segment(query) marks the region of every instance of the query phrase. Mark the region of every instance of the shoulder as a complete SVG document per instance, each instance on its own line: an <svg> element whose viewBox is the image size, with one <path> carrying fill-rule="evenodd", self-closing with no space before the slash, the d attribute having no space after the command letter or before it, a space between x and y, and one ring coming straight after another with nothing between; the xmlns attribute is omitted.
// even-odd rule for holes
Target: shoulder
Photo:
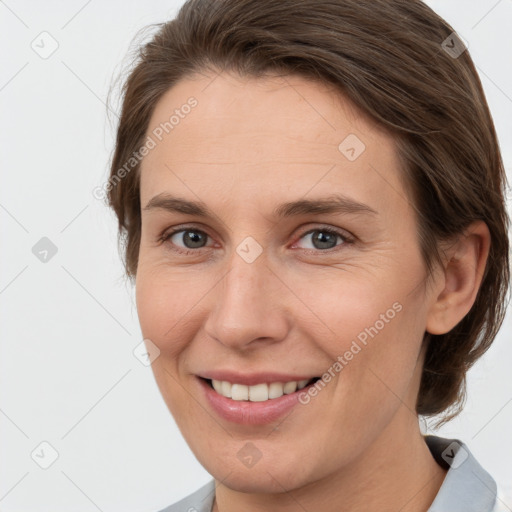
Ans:
<svg viewBox="0 0 512 512"><path fill-rule="evenodd" d="M166 508L159 511L160 512L211 512L215 495L215 480L212 480L193 493L176 503Z"/></svg>

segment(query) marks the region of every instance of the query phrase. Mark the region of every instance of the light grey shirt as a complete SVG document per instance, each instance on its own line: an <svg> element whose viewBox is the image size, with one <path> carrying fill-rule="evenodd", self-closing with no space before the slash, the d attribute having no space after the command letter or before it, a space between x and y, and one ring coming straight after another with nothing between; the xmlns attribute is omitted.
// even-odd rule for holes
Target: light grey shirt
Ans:
<svg viewBox="0 0 512 512"><path fill-rule="evenodd" d="M497 495L497 486L493 478L487 473L473 456L466 445L459 440L428 435L424 438L434 458L440 465L448 470L441 487L428 512L494 512L498 510ZM215 480L211 481L184 499L160 511L161 512L211 512L215 495Z"/></svg>

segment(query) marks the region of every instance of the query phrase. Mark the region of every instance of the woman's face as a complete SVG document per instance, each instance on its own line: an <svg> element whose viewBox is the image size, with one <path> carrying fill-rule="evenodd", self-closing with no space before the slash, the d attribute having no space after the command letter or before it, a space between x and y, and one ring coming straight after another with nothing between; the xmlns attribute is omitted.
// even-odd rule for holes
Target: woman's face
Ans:
<svg viewBox="0 0 512 512"><path fill-rule="evenodd" d="M422 365L421 344L436 288L425 286L425 271L418 243L415 212L401 182L393 140L328 87L298 77L247 79L223 74L187 78L168 91L155 108L147 134L152 140L141 167L142 234L136 282L137 306L143 336L161 351L152 364L157 384L187 443L208 472L230 487L247 492L277 492L298 487L373 460L378 471L379 457L399 439L404 443L417 428L415 405ZM324 376L320 381L294 392L293 382ZM172 199L202 204L203 212ZM224 397L210 386L208 378L236 385L214 383ZM331 201L325 209L318 201Z"/></svg>

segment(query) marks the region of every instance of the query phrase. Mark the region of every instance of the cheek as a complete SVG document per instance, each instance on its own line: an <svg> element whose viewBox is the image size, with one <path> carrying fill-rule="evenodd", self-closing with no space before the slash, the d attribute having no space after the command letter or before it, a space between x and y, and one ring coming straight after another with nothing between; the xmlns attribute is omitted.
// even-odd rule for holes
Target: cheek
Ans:
<svg viewBox="0 0 512 512"><path fill-rule="evenodd" d="M423 315L421 304L406 302L407 297L402 297L400 301L395 301L390 309L374 309L373 318L366 318L367 324L362 326L358 334L345 341L347 350L345 354L346 365L340 373L339 385L337 387L337 399L340 405L339 412L350 410L361 422L356 421L351 427L365 429L367 433L384 428L398 409L405 404L412 412L415 407L418 379L421 374L421 366L418 359L420 353L423 332L421 319ZM362 418L372 418L372 422L363 421ZM353 351L357 351L356 355L351 355Z"/></svg>
<svg viewBox="0 0 512 512"><path fill-rule="evenodd" d="M143 264L138 267L136 282L136 300L138 317L143 336L150 339L165 354L174 355L183 348L179 340L186 340L182 333L193 310L194 306L199 300L200 291L192 287L188 287L184 279L173 276L158 268L150 268Z"/></svg>
<svg viewBox="0 0 512 512"><path fill-rule="evenodd" d="M356 408L364 409L377 405L379 401L395 403L398 399L393 395L403 396L411 383L421 346L425 324L426 308L424 298L420 289L411 294L411 284L419 275L410 276L410 280L403 280L401 273L387 274L389 287L383 286L382 280L376 279L349 283L347 280L342 287L332 286L322 295L315 289L316 296L310 299L329 328L329 336L322 341L320 335L315 338L331 361L331 372L337 375L336 394L342 402L357 402Z"/></svg>
<svg viewBox="0 0 512 512"><path fill-rule="evenodd" d="M358 350L356 343L363 349L371 345L374 340L385 338L398 330L410 308L405 302L406 298L400 289L385 286L377 277L370 280L341 280L337 283L317 282L313 289L310 281L303 284L310 287L307 297L307 302L322 321L323 328L328 334L327 338L316 337L330 355L334 358L353 348L352 354L346 354L350 360Z"/></svg>

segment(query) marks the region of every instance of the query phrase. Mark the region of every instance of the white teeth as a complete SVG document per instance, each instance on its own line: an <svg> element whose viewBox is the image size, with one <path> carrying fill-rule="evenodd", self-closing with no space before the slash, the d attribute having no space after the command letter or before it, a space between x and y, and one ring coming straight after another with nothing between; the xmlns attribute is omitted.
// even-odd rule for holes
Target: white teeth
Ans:
<svg viewBox="0 0 512 512"><path fill-rule="evenodd" d="M269 386L269 398L272 399L281 397L284 394L283 389L283 384L278 382L274 382L276 383L271 383Z"/></svg>
<svg viewBox="0 0 512 512"><path fill-rule="evenodd" d="M216 392L223 395L222 388L222 381L212 380L212 385Z"/></svg>
<svg viewBox="0 0 512 512"><path fill-rule="evenodd" d="M268 384L264 383L250 386L239 384L232 384L227 381L212 380L212 386L217 393L225 397L238 401L244 401L261 402L281 397L284 394L290 394L303 388L310 383L313 379L306 379L299 381L293 381L285 383L275 382Z"/></svg>
<svg viewBox="0 0 512 512"><path fill-rule="evenodd" d="M231 398L232 394L231 388L232 389L231 383L224 381L220 384L222 384L221 388L220 393L221 394L226 397Z"/></svg>
<svg viewBox="0 0 512 512"><path fill-rule="evenodd" d="M259 402L268 400L269 396L269 390L267 384L263 383L258 385L250 386L249 389L249 400L255 402Z"/></svg>
<svg viewBox="0 0 512 512"><path fill-rule="evenodd" d="M297 387L297 382L295 381L291 381L293 382L288 382L285 384L283 390L285 395L286 394L290 394L296 391Z"/></svg>
<svg viewBox="0 0 512 512"><path fill-rule="evenodd" d="M237 384L233 384L231 390L231 399L239 401L244 400L248 400L249 398L249 387L245 385Z"/></svg>
<svg viewBox="0 0 512 512"><path fill-rule="evenodd" d="M297 387L299 390L303 388L309 383L310 379L307 379L299 381L298 380Z"/></svg>

